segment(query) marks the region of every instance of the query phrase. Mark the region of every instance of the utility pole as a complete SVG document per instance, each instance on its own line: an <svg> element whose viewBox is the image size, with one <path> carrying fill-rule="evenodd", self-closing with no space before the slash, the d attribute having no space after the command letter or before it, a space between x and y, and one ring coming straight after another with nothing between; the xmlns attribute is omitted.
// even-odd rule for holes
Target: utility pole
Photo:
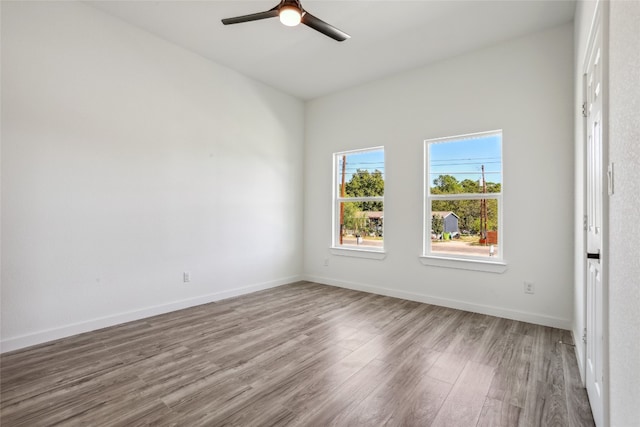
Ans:
<svg viewBox="0 0 640 427"><path fill-rule="evenodd" d="M345 182L346 172L346 155L342 155L342 168L341 187L340 198L344 198L346 194ZM344 227L344 202L340 202L340 234L339 241L340 239L340 245L344 244L343 243Z"/></svg>
<svg viewBox="0 0 640 427"><path fill-rule="evenodd" d="M485 242L484 243L486 247L487 241L487 226L488 216L487 207L487 203L486 199L481 199L481 217L480 221L481 229L481 242ZM485 176L485 172L484 165L481 166L482 176L482 193L486 194L487 190Z"/></svg>

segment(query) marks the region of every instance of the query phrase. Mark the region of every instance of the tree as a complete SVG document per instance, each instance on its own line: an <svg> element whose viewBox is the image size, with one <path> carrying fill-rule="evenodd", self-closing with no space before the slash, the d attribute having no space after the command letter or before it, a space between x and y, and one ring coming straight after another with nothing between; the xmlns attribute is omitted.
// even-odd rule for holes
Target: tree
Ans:
<svg viewBox="0 0 640 427"><path fill-rule="evenodd" d="M436 214L432 216L432 232L436 234L436 235L440 235L444 230L444 218L441 216Z"/></svg>
<svg viewBox="0 0 640 427"><path fill-rule="evenodd" d="M467 193L480 193L481 191L480 186L478 181L476 181L469 179L464 179L460 184L463 190L462 192Z"/></svg>
<svg viewBox="0 0 640 427"><path fill-rule="evenodd" d="M457 194L465 192L462 186L454 176L450 175L441 175L432 181L434 185L431 189L431 194ZM438 211L447 212L449 211L456 212L459 207L458 201L442 200L433 201L432 206L432 211Z"/></svg>
<svg viewBox="0 0 640 427"><path fill-rule="evenodd" d="M497 231L498 227L498 205L497 200L493 199L487 199L487 230Z"/></svg>
<svg viewBox="0 0 640 427"><path fill-rule="evenodd" d="M343 207L344 205L344 232L351 231L355 233L360 227L359 209L354 202L344 202Z"/></svg>
<svg viewBox="0 0 640 427"><path fill-rule="evenodd" d="M352 197L361 197L384 196L384 181L382 172L376 169L375 171L371 173L367 170L363 169L357 169L356 173L354 173L350 180L346 183L345 188L346 195ZM356 202L361 211L383 211L383 202Z"/></svg>
<svg viewBox="0 0 640 427"><path fill-rule="evenodd" d="M501 191L501 184L499 183L486 182L487 189L487 193L497 193Z"/></svg>
<svg viewBox="0 0 640 427"><path fill-rule="evenodd" d="M448 175L441 175L433 181L434 186L431 189L432 194L455 194L464 192L462 187L458 181L454 176Z"/></svg>
<svg viewBox="0 0 640 427"><path fill-rule="evenodd" d="M474 233L480 232L480 200L434 200L432 203L432 212L440 211L449 212L454 212L460 219L460 228L464 230L468 230ZM483 190L479 181L475 181L470 179L465 179L460 182L452 175L441 175L433 181L433 187L430 188L431 194L458 194L469 193L480 194ZM487 230L497 230L498 219L497 216L497 201L493 199L487 199ZM486 182L486 187L487 193L496 193L501 191L501 183Z"/></svg>

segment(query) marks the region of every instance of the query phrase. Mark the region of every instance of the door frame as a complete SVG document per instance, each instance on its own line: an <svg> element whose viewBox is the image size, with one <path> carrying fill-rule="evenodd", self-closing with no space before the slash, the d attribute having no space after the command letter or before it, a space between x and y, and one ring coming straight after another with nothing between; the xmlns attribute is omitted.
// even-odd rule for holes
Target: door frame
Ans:
<svg viewBox="0 0 640 427"><path fill-rule="evenodd" d="M609 294L608 289L609 275L609 211L608 176L606 172L609 164L609 0L598 0L588 34L586 51L582 59L582 75L586 74L591 48L594 42L596 26L599 20L602 42L601 62L602 66L602 183L602 247L600 258L602 285L602 368L603 372L602 391L602 413L603 425L597 427L606 427L610 426L609 399L610 394L609 369ZM586 335L588 302L587 297L587 285L589 264L586 260L587 246L587 228L585 223L583 235L582 259L584 272L582 285L584 298L583 303L583 323ZM583 202L583 218L587 215L587 189L588 170L587 159L588 153L586 149L588 135L587 128L587 121L586 116L583 120L583 147L585 147L583 159ZM586 387L586 372L587 368L586 345L583 337L581 369L584 374L583 381ZM582 83L582 96L583 104L586 100L587 84Z"/></svg>

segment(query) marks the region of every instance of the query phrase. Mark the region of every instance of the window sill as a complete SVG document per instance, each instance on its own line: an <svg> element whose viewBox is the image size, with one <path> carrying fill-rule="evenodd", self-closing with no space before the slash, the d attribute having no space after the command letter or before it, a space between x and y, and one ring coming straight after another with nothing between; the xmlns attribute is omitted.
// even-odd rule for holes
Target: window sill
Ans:
<svg viewBox="0 0 640 427"><path fill-rule="evenodd" d="M380 250L376 250L348 248L340 248L332 247L329 252L334 255L341 256L361 258L370 259L381 260L386 258L386 252Z"/></svg>
<svg viewBox="0 0 640 427"><path fill-rule="evenodd" d="M468 270L494 273L501 274L507 270L507 263L503 261L488 261L472 259L457 258L434 256L420 256L420 261L423 265Z"/></svg>

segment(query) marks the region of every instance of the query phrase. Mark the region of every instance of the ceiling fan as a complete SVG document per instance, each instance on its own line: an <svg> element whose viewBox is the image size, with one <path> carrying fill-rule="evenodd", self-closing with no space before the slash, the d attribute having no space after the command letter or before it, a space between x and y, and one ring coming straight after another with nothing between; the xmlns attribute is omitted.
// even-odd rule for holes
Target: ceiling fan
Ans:
<svg viewBox="0 0 640 427"><path fill-rule="evenodd" d="M310 27L340 42L350 38L349 35L316 17L307 12L303 9L299 0L281 0L279 4L267 11L230 18L222 19L222 24L227 25L271 18L279 16L280 20L284 25L291 26L295 26L301 23Z"/></svg>

